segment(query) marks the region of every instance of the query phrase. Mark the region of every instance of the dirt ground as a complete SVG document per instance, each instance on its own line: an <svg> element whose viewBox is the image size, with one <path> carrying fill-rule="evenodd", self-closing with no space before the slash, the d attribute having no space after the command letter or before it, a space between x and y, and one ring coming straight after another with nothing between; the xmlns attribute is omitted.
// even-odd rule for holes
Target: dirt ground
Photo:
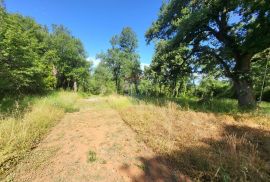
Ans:
<svg viewBox="0 0 270 182"><path fill-rule="evenodd" d="M7 178L11 181L25 181L29 182L33 181L60 182L90 182L103 181L110 182L133 181L179 181L176 176L167 168L163 161L155 160L150 161L147 165L143 162L149 159L153 159L155 154L136 138L136 134L127 126L115 110L108 107L103 109L92 107L81 110L80 112L67 114L62 120L32 152L29 156L20 163L12 175ZM93 100L84 100L91 105L99 102L97 98Z"/></svg>

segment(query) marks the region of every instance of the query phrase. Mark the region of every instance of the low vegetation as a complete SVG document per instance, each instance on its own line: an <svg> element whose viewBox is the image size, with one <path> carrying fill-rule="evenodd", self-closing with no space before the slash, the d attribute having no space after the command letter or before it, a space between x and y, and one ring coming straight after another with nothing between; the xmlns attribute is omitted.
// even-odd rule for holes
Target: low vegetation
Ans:
<svg viewBox="0 0 270 182"><path fill-rule="evenodd" d="M161 105L151 103L133 99L131 98L114 96L107 98L107 102L111 105L112 108L117 109L125 122L137 133L140 138L158 154L157 159L165 159L174 169L177 173L182 173L190 177L196 181L229 181L233 180L238 181L267 181L270 177L269 155L270 149L269 139L270 135L269 115L264 115L260 113L250 113L236 112L233 114L219 114L211 112L205 113L201 112L197 112L191 109L187 110L174 102L168 102ZM236 106L237 102L232 101ZM200 109L204 110L204 106ZM164 101L159 102L164 103Z"/></svg>
<svg viewBox="0 0 270 182"><path fill-rule="evenodd" d="M91 163L96 161L97 159L96 152L95 152L91 150L88 152L88 162L90 162Z"/></svg>
<svg viewBox="0 0 270 182"><path fill-rule="evenodd" d="M79 110L79 106L76 104L79 98L78 94L69 92L58 92L42 97L30 97L27 99L29 103L27 107L20 107L19 102L14 102L17 108L24 108L24 112L15 112L17 111L11 112L8 116L7 114L0 119L0 175L9 170L23 157L32 149L36 147L36 146L44 136L63 116L65 112L73 112ZM25 104L25 99L24 102L20 102Z"/></svg>

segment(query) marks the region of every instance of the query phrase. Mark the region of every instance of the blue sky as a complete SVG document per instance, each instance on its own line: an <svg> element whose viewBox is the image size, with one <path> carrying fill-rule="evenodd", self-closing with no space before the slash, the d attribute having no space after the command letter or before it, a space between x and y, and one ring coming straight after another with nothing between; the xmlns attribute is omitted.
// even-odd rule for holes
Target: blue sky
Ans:
<svg viewBox="0 0 270 182"><path fill-rule="evenodd" d="M35 19L39 23L45 25L58 24L62 24L70 30L74 36L81 39L85 47L89 57L94 58L96 54L106 50L106 49L110 47L109 42L110 38L114 35L120 33L123 27L128 26L132 27L139 39L139 47L138 52L141 57L141 62L145 64L150 64L154 49L153 45L146 45L144 34L151 24L157 17L162 0L6 0L5 2L8 12L17 12Z"/></svg>

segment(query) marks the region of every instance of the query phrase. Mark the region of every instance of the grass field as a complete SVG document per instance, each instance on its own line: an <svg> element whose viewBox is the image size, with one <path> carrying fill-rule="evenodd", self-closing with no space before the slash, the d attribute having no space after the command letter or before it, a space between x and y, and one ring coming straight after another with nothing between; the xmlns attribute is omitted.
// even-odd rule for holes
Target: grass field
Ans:
<svg viewBox="0 0 270 182"><path fill-rule="evenodd" d="M107 98L107 102L114 108L118 110L122 118L138 135L141 139L157 153L157 159L165 159L173 167L175 171L189 176L195 181L266 181L270 179L269 152L270 154L270 128L269 103L264 103L259 110L250 113L238 110L236 102L231 100L221 101L215 101L211 103L196 106L196 101L179 100L173 102L163 99L140 99L140 100L124 97L116 96Z"/></svg>
<svg viewBox="0 0 270 182"><path fill-rule="evenodd" d="M18 101L15 101L10 98L3 100L1 106L0 133L0 175L8 171L22 158L31 150L35 147L48 131L63 117L65 112L73 112L79 110L79 106L77 102L80 97L76 93L66 92L57 92L47 96L39 97L26 97Z"/></svg>
<svg viewBox="0 0 270 182"><path fill-rule="evenodd" d="M105 109L112 108L117 110L123 120L129 126L136 132L139 140L145 142L147 146L153 149L156 154L154 158L146 160L142 165L144 169L148 169L147 165L153 161L159 160L166 161L169 167L178 174L182 174L188 176L195 181L268 181L270 178L270 159L269 155L270 151L270 126L269 103L261 103L258 109L252 112L238 110L236 101L227 99L219 100L212 100L211 102L201 103L196 99L180 98L176 99L154 98L134 98L115 95L104 97L98 97L86 99L81 103L79 94L68 92L57 92L47 96L39 97L26 97L17 101L8 98L1 103L0 138L0 175L9 171L40 142L52 127L56 125L66 112L73 112L77 111L81 108L88 108L89 105L101 112ZM94 161L95 153L91 152L88 155L88 161Z"/></svg>

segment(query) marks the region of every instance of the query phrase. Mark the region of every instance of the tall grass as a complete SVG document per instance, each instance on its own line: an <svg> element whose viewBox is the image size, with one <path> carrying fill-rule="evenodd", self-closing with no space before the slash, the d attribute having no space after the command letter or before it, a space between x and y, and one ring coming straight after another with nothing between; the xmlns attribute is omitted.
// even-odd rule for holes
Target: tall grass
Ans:
<svg viewBox="0 0 270 182"><path fill-rule="evenodd" d="M237 100L233 99L219 98L215 98L208 100L199 100L198 98L194 97L187 97L169 98L163 97L159 98L155 97L148 97L141 96L135 98L137 99L144 102L144 103L153 104L159 106L164 106L168 104L170 102L174 102L178 104L183 110L191 110L199 112L217 113L220 114L230 114L230 115L247 113L253 115L270 115L270 103L264 102L258 104L258 106L257 110L253 111L241 109L238 106Z"/></svg>
<svg viewBox="0 0 270 182"><path fill-rule="evenodd" d="M33 96L23 96L25 97L19 96L8 96L10 97L1 98L0 101L0 118L4 118L8 117L12 115L13 117L18 116L22 113L24 113L29 107L33 102L35 97Z"/></svg>
<svg viewBox="0 0 270 182"><path fill-rule="evenodd" d="M269 123L270 117L253 114L231 115L211 113L208 109L215 106L206 105L204 108L209 112L196 112L192 109L188 109L180 104L162 99L161 100L135 101L129 97L110 97L106 100L114 109L118 110L122 118L138 135L144 142L156 152L156 159L162 158L169 162L176 172L183 173L190 177L195 181L266 181L270 179L268 160L270 149L269 149L270 127ZM215 111L224 111L224 108L216 108ZM236 101L228 101L226 107ZM217 106L221 103L211 103Z"/></svg>
<svg viewBox="0 0 270 182"><path fill-rule="evenodd" d="M48 96L31 98L31 102L24 113L14 111L12 115L0 119L0 175L5 173L6 171L10 169L29 151L36 146L43 137L63 116L65 112L73 112L79 110L79 106L77 104L79 97L76 93L66 92L57 92L59 93L54 93Z"/></svg>
<svg viewBox="0 0 270 182"><path fill-rule="evenodd" d="M105 101L114 109L118 110L121 109L126 108L133 105L133 104L138 103L136 100L128 97L117 95L110 95L112 96L105 97Z"/></svg>

